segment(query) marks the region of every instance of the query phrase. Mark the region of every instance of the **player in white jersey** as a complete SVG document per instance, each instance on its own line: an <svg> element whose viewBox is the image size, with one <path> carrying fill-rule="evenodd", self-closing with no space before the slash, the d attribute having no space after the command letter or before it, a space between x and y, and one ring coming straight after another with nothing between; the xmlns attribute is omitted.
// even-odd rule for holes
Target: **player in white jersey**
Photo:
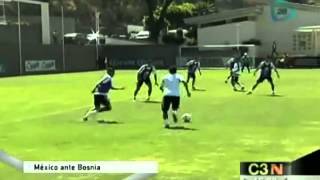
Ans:
<svg viewBox="0 0 320 180"><path fill-rule="evenodd" d="M239 60L239 58L235 58L233 63L231 65L231 84L233 88L234 91L238 91L237 87L235 86L238 85L241 89L241 91L244 91L245 88L244 87L239 81L239 79L241 72L241 64Z"/></svg>
<svg viewBox="0 0 320 180"><path fill-rule="evenodd" d="M191 95L190 91L189 91L187 83L180 74L177 74L177 68L173 66L169 68L169 74L165 76L163 80L162 81L160 88L161 90L164 94L161 108L162 106L163 117L165 128L170 128L169 122L168 119L168 112L170 108L171 105L172 109L172 114L174 122L177 123L178 119L177 116L177 112L179 108L180 104L180 84L181 82L184 86L187 92L188 97L192 96Z"/></svg>
<svg viewBox="0 0 320 180"><path fill-rule="evenodd" d="M232 76L232 70L235 59L234 57L232 58L230 58L226 63L226 65L230 71L228 76L225 81L226 85L227 84L229 80Z"/></svg>

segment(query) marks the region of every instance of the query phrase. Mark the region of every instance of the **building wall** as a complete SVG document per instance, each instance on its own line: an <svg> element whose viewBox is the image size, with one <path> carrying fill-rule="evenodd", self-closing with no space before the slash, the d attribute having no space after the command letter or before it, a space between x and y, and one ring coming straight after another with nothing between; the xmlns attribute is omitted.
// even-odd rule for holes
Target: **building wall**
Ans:
<svg viewBox="0 0 320 180"><path fill-rule="evenodd" d="M314 50L307 50L303 52L299 51L294 51L293 44L293 37L296 33L296 29L302 26L309 26L320 25L320 12L296 10L298 14L290 20L275 21L272 19L271 10L270 6L264 6L263 10L261 15L257 16L255 22L250 21L242 22L240 24L240 42L242 42L254 38L260 40L262 44L261 46L257 47L257 56L266 56L269 54L271 54L273 41L276 41L277 45L277 51L281 53L287 53L292 56L293 55L303 55L314 56L315 54ZM198 29L198 45L219 44L237 44L236 28L237 30L236 23L232 23L218 26L213 26L201 28Z"/></svg>
<svg viewBox="0 0 320 180"><path fill-rule="evenodd" d="M212 26L198 29L198 45L227 44L237 44L237 27L239 24L239 43L243 42L256 37L256 23L253 21L246 21L244 22L227 24L218 26Z"/></svg>
<svg viewBox="0 0 320 180"><path fill-rule="evenodd" d="M298 54L293 50L293 37L296 32L295 31L298 27L305 26L319 25L320 23L319 18L320 20L320 12L313 12L297 10L297 16L292 19L284 21L273 21L271 17L271 11L269 6L265 6L262 15L258 16L256 22L256 31L257 39L261 39L262 45L258 50L258 54L261 56L265 56L271 53L273 40L277 42L277 50L280 52L286 52L290 55ZM313 51L306 51L305 53L308 55L313 55Z"/></svg>

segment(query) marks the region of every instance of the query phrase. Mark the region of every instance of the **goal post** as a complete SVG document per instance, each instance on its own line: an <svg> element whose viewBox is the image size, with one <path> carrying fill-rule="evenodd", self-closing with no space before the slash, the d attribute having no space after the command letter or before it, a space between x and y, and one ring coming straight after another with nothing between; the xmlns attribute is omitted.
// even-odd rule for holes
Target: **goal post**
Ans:
<svg viewBox="0 0 320 180"><path fill-rule="evenodd" d="M28 4L39 5L41 9L41 21L42 39L42 43L47 45L51 43L50 28L49 8L49 4L48 2L44 2L33 0L0 0L0 4L10 3L11 2ZM3 5L3 7L5 11L5 7ZM21 12L17 13L20 14L20 13Z"/></svg>

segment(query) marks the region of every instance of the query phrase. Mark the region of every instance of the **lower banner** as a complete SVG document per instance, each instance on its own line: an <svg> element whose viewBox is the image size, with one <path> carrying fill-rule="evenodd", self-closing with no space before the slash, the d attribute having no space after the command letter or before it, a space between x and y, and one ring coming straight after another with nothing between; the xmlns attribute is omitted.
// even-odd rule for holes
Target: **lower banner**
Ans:
<svg viewBox="0 0 320 180"><path fill-rule="evenodd" d="M23 172L26 173L113 173L117 174L120 173L150 173L154 174L158 173L158 163L153 161L23 161Z"/></svg>

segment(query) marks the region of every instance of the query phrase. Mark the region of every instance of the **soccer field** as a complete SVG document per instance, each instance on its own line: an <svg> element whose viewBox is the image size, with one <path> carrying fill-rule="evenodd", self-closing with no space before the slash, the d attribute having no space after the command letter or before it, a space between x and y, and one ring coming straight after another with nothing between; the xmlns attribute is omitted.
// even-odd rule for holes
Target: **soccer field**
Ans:
<svg viewBox="0 0 320 180"><path fill-rule="evenodd" d="M160 172L154 179L165 180L222 180L239 179L240 161L290 161L320 148L320 140L319 136L320 128L319 108L320 92L320 70L280 70L281 80L275 79L277 96L272 97L269 84L265 81L250 97L242 92L234 92L229 84L223 83L228 74L227 70L205 70L197 82L198 87L207 91L192 91L192 97L188 99L183 91L180 113L192 113L193 121L188 127L196 130L169 130L163 128L162 115L160 109L161 93L155 85L151 103L145 103L147 89L145 85L139 94L137 103L132 101L136 78L135 71L117 71L114 80L115 86L126 86L126 91L111 91L112 111L98 115L97 120L117 121L119 124L102 124L92 120L82 123L82 117L85 112L92 104L93 99L90 92L95 84L105 72L99 71L93 72L5 78L0 79L0 94L1 100L0 115L0 149L22 160L155 160L159 162ZM47 175L23 174L12 168L0 163L0 179L21 180L57 180L72 179L90 180L121 179L127 175ZM241 78L247 89L251 88L256 78L251 74L244 73ZM160 71L158 76L162 77L167 71ZM186 71L180 71L184 76Z"/></svg>

